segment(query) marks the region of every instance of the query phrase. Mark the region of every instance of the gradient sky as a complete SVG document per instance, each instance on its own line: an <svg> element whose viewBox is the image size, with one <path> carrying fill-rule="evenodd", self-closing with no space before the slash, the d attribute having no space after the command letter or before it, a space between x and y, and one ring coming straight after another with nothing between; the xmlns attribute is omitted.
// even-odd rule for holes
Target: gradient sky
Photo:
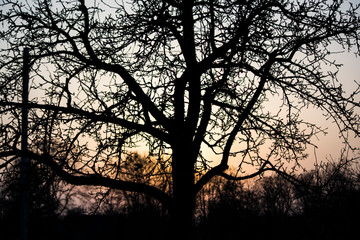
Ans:
<svg viewBox="0 0 360 240"><path fill-rule="evenodd" d="M331 120L326 121L321 112L314 110L309 109L309 110L303 112L303 118L307 119L311 122L318 123L320 126L328 128L328 135L319 135L314 139L313 143L319 147L315 150L312 146L308 150L309 156L308 160L304 162L304 166L308 169L313 168L315 160L315 153L319 162L331 158L337 160L340 156L341 151L344 146L341 139L339 139L338 135L338 131L336 126ZM344 86L344 90L348 93L355 89L356 85L354 81L360 82L360 57L356 57L353 52L344 52L333 57L333 59L336 59L338 63L342 63L343 67L339 71L338 78L343 85ZM354 147L360 147L359 139L350 139ZM356 3L360 3L360 0L351 0L350 2ZM142 152L146 149L144 146L139 148L140 152ZM219 158L220 157L216 157L215 161L216 163Z"/></svg>
<svg viewBox="0 0 360 240"><path fill-rule="evenodd" d="M314 119L317 122L323 126L328 127L328 134L324 136L325 135L319 135L317 140L313 142L318 145L318 149L316 149L316 154L319 161L323 160L332 156L333 159L336 160L340 157L341 150L344 146L341 139L338 138L339 132L335 124L330 120L326 121L325 117L322 116L320 112L313 111L309 111L309 113L304 113L304 118ZM343 84L344 91L348 94L356 88L356 82L360 83L360 57L355 55L353 52L345 52L332 57L336 58L337 62L343 64L339 71L338 76L339 81ZM350 136L350 140L354 147L360 147L359 139L355 139ZM314 154L314 150L309 149L310 156L310 160L315 157Z"/></svg>
<svg viewBox="0 0 360 240"><path fill-rule="evenodd" d="M314 123L326 130L326 134L321 133L313 137L312 143L318 147L308 146L307 153L309 154L308 159L302 162L302 166L308 170L314 169L314 164L331 160L338 161L341 156L341 153L345 146L343 139L339 137L339 131L332 119L326 119L323 111L312 108L304 109L301 113L301 118L309 122ZM350 52L344 51L339 48L333 47L332 46L331 51L343 51L334 55L329 58L344 65L339 69L338 76L338 81L342 84L346 96L357 88L356 82L360 83L360 57L354 53L355 49ZM274 107L274 112L278 112L278 99L273 100L269 99L269 102L263 105L270 110ZM350 136L349 135L349 140L354 148L360 148L360 142L358 138L356 139ZM212 156L214 164L219 163L221 156ZM238 166L239 162L235 158L230 162L234 167ZM351 158L357 155L358 151L349 153L348 157ZM324 72L334 70L324 66L323 69ZM245 167L245 169L249 169L249 173L251 172L251 168ZM358 114L360 114L360 109L358 109ZM237 158L241 158L241 156L237 156ZM360 95L358 99L360 100Z"/></svg>

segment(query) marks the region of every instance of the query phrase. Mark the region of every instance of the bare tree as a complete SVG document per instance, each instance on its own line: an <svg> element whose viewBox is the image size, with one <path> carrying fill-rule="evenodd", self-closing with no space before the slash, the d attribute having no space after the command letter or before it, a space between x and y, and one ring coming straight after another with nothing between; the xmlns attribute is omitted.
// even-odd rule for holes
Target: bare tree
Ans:
<svg viewBox="0 0 360 240"><path fill-rule="evenodd" d="M294 213L293 207L294 205L293 187L290 182L283 178L279 175L272 176L263 178L260 184L259 189L261 197L261 207L264 215L274 217L282 217L287 216Z"/></svg>
<svg viewBox="0 0 360 240"><path fill-rule="evenodd" d="M29 172L31 177L27 187L29 194L28 198L29 212L29 232L31 237L46 236L51 232L56 224L57 219L60 214L62 209L66 207L61 201L62 197L64 197L62 185L57 176L44 164L33 164ZM19 233L18 224L21 201L22 185L20 179L20 162L18 158L14 163L15 165L3 170L0 176L1 185L0 194L1 203L0 208L2 212L0 218L3 224L1 226L1 231L4 238L13 238L15 234Z"/></svg>
<svg viewBox="0 0 360 240"><path fill-rule="evenodd" d="M348 152L344 150L341 154L341 158L337 161L331 159L324 163L318 164L315 169L299 177L304 185L299 185L295 186L295 198L297 198L299 203L300 209L304 214L316 214L320 213L324 215L335 215L339 213L343 214L347 214L352 211L357 212L357 208L355 204L350 203L354 199L359 197L359 180L358 157L352 159L348 156ZM352 208L356 208L350 211L348 210Z"/></svg>
<svg viewBox="0 0 360 240"><path fill-rule="evenodd" d="M45 0L2 0L0 21L3 27L0 34L2 47L0 60L1 168L10 163L13 156L24 155L48 165L61 177L70 183L80 185L98 185L147 194L156 199L169 209L176 230L180 235L190 230L196 194L216 175L235 180L253 177L269 170L284 172L283 162L287 161L296 166L307 156L304 151L311 142L313 136L323 131L322 127L303 120L299 115L302 109L312 106L320 110L339 127L342 137L349 130L359 136L358 87L351 93L345 94L335 74L340 65L329 59L333 54L328 47L334 44L346 50L359 46L359 25L358 6L347 5L342 1L313 0L305 1L275 0L208 0L204 1L192 0L135 0L130 3L102 1L86 2L82 0L55 1ZM42 152L19 151L21 52L23 46L31 49L31 96L29 117L30 141L40 138L44 144ZM130 159L125 156L140 144L146 144L148 151L165 175L172 175L167 190L159 189L150 182L130 181L122 171ZM237 161L239 168L236 175L230 175L225 172L232 157ZM281 103L277 111L265 108L267 101L278 98ZM255 172L243 172L247 164L255 166ZM219 162L211 164L213 155L221 156ZM323 70L324 64L334 71ZM50 152L50 148L59 150L54 153ZM145 174L156 174L150 171Z"/></svg>
<svg viewBox="0 0 360 240"><path fill-rule="evenodd" d="M148 212L156 212L158 216L162 212L158 201L150 196L142 193L134 192L128 192L117 189L108 188L100 189L93 189L92 191L96 201L92 207L92 213L96 213L121 214L129 215L138 214L144 214ZM155 186L160 189L166 192L170 192L168 188L170 185L168 176L163 174L164 169L159 168L156 160L143 156L138 153L131 153L127 157L127 165L123 169L123 174L128 181L137 182Z"/></svg>

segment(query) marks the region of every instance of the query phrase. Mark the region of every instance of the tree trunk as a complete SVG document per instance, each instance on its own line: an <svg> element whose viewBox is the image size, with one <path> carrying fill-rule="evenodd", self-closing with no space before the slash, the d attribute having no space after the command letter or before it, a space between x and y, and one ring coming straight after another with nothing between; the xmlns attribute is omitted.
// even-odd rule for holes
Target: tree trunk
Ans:
<svg viewBox="0 0 360 240"><path fill-rule="evenodd" d="M173 159L172 166L173 174L172 172L173 180L173 199L172 203L170 207L170 220L172 235L182 238L180 237L189 237L192 231L193 210L195 206L194 185L194 163L191 152L190 148L186 147L186 144L182 144L181 143L182 147L173 148Z"/></svg>

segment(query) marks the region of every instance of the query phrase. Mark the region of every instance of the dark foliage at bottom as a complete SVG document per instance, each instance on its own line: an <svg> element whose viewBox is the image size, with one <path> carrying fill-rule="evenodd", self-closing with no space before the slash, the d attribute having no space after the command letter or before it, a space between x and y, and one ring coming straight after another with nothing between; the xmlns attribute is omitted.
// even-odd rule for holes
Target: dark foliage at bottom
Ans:
<svg viewBox="0 0 360 240"><path fill-rule="evenodd" d="M358 228L360 224L360 178L359 169L347 168L340 168L336 164L325 168L299 175L297 184L292 183L277 175L264 177L260 180L249 183L228 181L221 178L216 178L198 195L197 206L194 212L193 236L189 239L202 239L206 240L219 239L281 239L309 240L316 239L351 239L358 235ZM30 201L29 230L30 240L53 239L79 240L114 239L174 239L174 235L170 232L169 217L159 203L144 195L123 193L124 192L108 190L103 195L97 194L99 201L93 201L95 212L85 212L80 209L69 209L65 215L56 209L61 205L56 199L58 188L49 188L45 183L54 181L45 181L33 189ZM18 239L19 225L19 204L16 184L8 184L2 186L0 201L0 239L11 240ZM18 181L8 181L13 183Z"/></svg>

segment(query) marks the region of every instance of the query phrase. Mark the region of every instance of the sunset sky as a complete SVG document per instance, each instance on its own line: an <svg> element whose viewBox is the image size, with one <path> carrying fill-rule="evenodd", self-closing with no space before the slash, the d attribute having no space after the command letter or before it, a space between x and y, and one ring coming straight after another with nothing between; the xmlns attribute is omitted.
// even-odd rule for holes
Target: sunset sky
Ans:
<svg viewBox="0 0 360 240"><path fill-rule="evenodd" d="M326 118L322 115L323 113L315 109L308 109L302 112L303 118L319 125L324 128L328 128L328 135L319 134L317 138L313 138L313 143L318 146L318 148L310 147L308 148L309 158L303 165L308 169L313 168L316 154L318 161L324 161L327 159L337 160L340 156L341 150L343 149L344 145L338 135L338 129L331 119L326 120ZM339 81L343 84L344 89L348 94L356 88L356 84L354 81L360 82L360 77L359 73L360 69L360 57L356 57L354 53L355 49L350 52L340 49L335 46L331 51L345 51L342 53L336 54L331 58L344 65L339 71L338 76ZM360 147L359 139L351 139L349 140L353 143L353 147ZM141 146L136 150L145 153L146 149L146 146ZM274 106L274 100L270 100L265 106L268 107ZM214 163L218 162L221 156L212 156ZM359 0L352 0L353 3L359 3ZM30 94L36 94L34 88ZM324 67L324 71L328 71L325 65Z"/></svg>
<svg viewBox="0 0 360 240"><path fill-rule="evenodd" d="M313 169L316 163L325 162L329 160L337 161L341 158L341 153L345 147L344 141L339 136L339 131L332 119L326 119L321 110L311 108L307 109L303 109L301 113L302 118L307 121L316 124L324 129L326 128L326 134L321 133L314 137L312 143L318 147L308 146L307 153L309 154L308 159L302 162L302 166L307 170ZM352 92L357 88L356 82L360 83L360 57L355 54L355 49L349 52L338 47L332 47L330 51L339 52L332 56L331 59L344 65L339 69L338 76L339 82L343 85L343 89L346 93L346 96ZM275 111L277 111L281 101L281 96L271 100L264 104L265 108ZM351 137L353 135L349 135L349 140L353 148L360 148L360 144L359 139ZM233 158L231 162L233 167L237 167L239 163L238 158L242 156L238 156L237 158ZM212 154L208 153L215 163L219 163L221 156L213 156ZM349 151L348 157L351 158L358 156L358 151L353 152ZM324 72L329 71L337 71L333 68L331 69L326 66L323 67ZM250 169L247 173L251 173ZM360 101L360 95L358 99Z"/></svg>
<svg viewBox="0 0 360 240"><path fill-rule="evenodd" d="M331 157L336 161L340 156L341 150L344 146L342 139L339 139L339 132L336 126L331 119L326 120L322 113L315 110L309 110L309 113L304 113L304 118L307 118L324 126L328 127L328 134L324 136L319 134L318 139L314 139L314 143L318 145L318 149L310 148L308 153L310 154L308 163L306 163L306 167L312 167L315 156L313 151L315 150L318 161L321 161ZM343 64L342 68L339 70L338 77L339 81L343 84L344 91L348 94L357 88L355 81L360 83L360 57L355 55L352 51L351 53L345 52L332 57L337 60L336 61ZM359 139L350 138L351 143L353 143L353 147L359 148L360 144ZM360 95L359 98L360 101Z"/></svg>
<svg viewBox="0 0 360 240"><path fill-rule="evenodd" d="M194 236L208 240L242 236L254 239L285 239L292 235L302 239L333 239L336 234L355 229L359 222L354 220L360 213L360 108L360 0L235 0L231 1L215 0L133 0L67 0L0 0L0 76L1 80L0 119L0 237L19 233L27 239L51 239L36 236L76 237L83 239L106 239L116 235L124 239L167 239L177 235L184 239Z"/></svg>

